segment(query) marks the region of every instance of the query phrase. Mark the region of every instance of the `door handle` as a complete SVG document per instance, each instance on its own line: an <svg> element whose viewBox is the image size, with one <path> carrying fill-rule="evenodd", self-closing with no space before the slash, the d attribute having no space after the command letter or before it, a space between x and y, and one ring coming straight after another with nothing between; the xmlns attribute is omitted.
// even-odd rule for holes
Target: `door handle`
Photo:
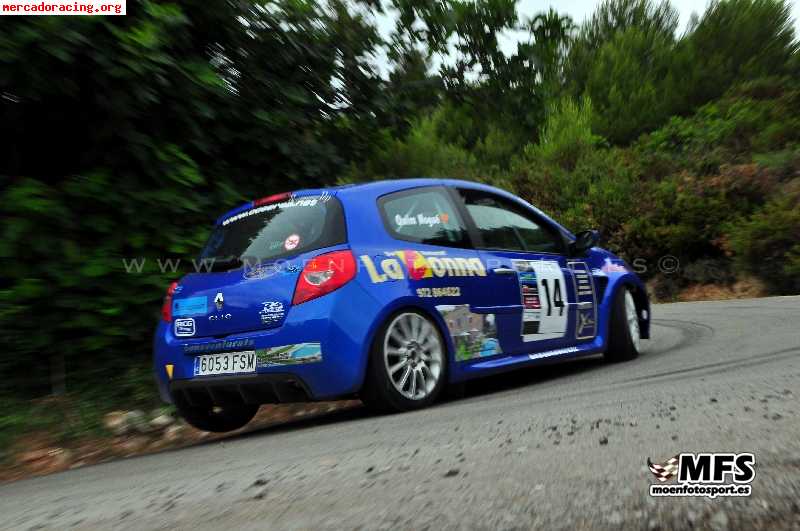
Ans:
<svg viewBox="0 0 800 531"><path fill-rule="evenodd" d="M500 275L511 275L516 274L516 270L510 268L502 267L498 267L500 268L495 268L491 270L493 274Z"/></svg>

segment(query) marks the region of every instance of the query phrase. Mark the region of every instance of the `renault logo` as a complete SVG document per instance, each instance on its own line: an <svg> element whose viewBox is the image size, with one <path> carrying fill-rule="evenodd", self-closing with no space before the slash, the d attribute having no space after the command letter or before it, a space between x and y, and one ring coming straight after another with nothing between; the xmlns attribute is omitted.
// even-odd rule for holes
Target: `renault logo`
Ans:
<svg viewBox="0 0 800 531"><path fill-rule="evenodd" d="M222 292L218 292L214 298L214 302L218 311L222 311L224 304L224 298Z"/></svg>

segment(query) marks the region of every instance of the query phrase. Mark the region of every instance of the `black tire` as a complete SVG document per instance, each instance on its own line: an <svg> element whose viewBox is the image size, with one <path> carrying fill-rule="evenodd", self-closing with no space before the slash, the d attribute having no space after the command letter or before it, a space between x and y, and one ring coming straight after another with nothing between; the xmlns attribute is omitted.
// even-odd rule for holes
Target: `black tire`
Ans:
<svg viewBox="0 0 800 531"><path fill-rule="evenodd" d="M415 310L403 310L391 315L380 328L377 333L372 346L364 383L360 395L362 402L371 410L381 413L396 413L421 409L431 405L438 397L446 386L448 371L448 357L446 344L435 322L423 313ZM414 314L425 320L430 326L441 349L441 361L439 375L432 390L424 398L412 399L405 396L396 388L389 375L385 364L384 351L389 328L396 319L405 314Z"/></svg>
<svg viewBox="0 0 800 531"><path fill-rule="evenodd" d="M181 417L192 426L203 431L220 433L233 431L243 427L254 417L260 406L258 405L244 404L233 406L218 407L214 406L192 406L179 394L173 397L176 408Z"/></svg>
<svg viewBox="0 0 800 531"><path fill-rule="evenodd" d="M616 291L613 303L609 332L608 346L604 355L606 360L610 362L619 362L632 360L638 357L639 351L632 337L630 328L628 322L628 314L626 310L626 295L633 296L630 288L624 286Z"/></svg>

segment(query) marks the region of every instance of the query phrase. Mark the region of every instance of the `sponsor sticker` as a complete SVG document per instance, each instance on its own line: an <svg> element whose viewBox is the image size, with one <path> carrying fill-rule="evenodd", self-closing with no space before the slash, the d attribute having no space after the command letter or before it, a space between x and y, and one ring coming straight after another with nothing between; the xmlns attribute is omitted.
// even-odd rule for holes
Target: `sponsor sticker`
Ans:
<svg viewBox="0 0 800 531"><path fill-rule="evenodd" d="M312 207L317 205L320 201L320 196L312 196L299 198L292 197L286 201L278 203L272 203L245 211L230 217L222 221L222 227L245 218L262 213L278 209L283 209L301 207Z"/></svg>
<svg viewBox="0 0 800 531"><path fill-rule="evenodd" d="M623 265L619 263L614 263L611 259L607 257L604 262L603 266L601 267L601 271L605 273L624 273L628 272L627 268Z"/></svg>
<svg viewBox="0 0 800 531"><path fill-rule="evenodd" d="M467 304L461 305L437 305L436 307L446 324L455 348L455 355L456 361L468 361L473 359L501 354L502 352L497 336L496 318L494 314L480 314L471 312Z"/></svg>
<svg viewBox="0 0 800 531"><path fill-rule="evenodd" d="M307 343L293 344L258 349L255 351L257 359L258 367L268 367L290 365L312 363L322 361L321 347L320 343L312 342Z"/></svg>
<svg viewBox="0 0 800 531"><path fill-rule="evenodd" d="M207 305L207 296L198 296L181 299L174 299L172 311L173 315L177 317L189 317L206 314L208 310Z"/></svg>
<svg viewBox="0 0 800 531"><path fill-rule="evenodd" d="M284 244L284 248L288 251L293 250L299 246L300 240L300 236L297 234L292 234L285 239Z"/></svg>
<svg viewBox="0 0 800 531"><path fill-rule="evenodd" d="M528 355L529 359L534 360L547 358L551 357L564 355L579 352L579 349L575 347L567 347L565 348L552 350Z"/></svg>
<svg viewBox="0 0 800 531"><path fill-rule="evenodd" d="M193 344L187 344L183 346L184 353L191 354L202 353L238 349L244 349L254 346L254 339L237 339L235 340L215 341L207 343Z"/></svg>
<svg viewBox="0 0 800 531"><path fill-rule="evenodd" d="M276 323L282 320L285 314L285 311L283 303L278 301L266 301L262 303L262 308L259 313L260 315L262 324L267 325Z"/></svg>
<svg viewBox="0 0 800 531"><path fill-rule="evenodd" d="M368 255L361 255L360 259L373 283L381 283L391 280L419 280L431 278L439 278L473 276L486 276L486 269L479 258L448 257L442 253L429 253L411 250L397 250L384 253L385 258L377 257L373 258Z"/></svg>
<svg viewBox="0 0 800 531"><path fill-rule="evenodd" d="M189 337L194 336L196 332L195 325L195 320L192 318L185 318L183 319L176 319L174 322L174 335L178 337Z"/></svg>

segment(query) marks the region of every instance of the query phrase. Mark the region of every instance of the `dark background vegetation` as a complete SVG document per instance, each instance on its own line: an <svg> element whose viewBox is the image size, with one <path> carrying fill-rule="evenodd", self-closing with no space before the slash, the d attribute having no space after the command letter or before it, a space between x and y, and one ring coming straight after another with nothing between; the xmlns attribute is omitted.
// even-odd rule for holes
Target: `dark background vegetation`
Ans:
<svg viewBox="0 0 800 531"><path fill-rule="evenodd" d="M745 276L759 278L773 294L800 292L800 56L786 0L723 0L713 2L680 34L676 10L667 1L607 0L581 25L554 10L521 20L512 0L393 0L389 2L329 0L324 8L308 0L206 1L130 1L126 17L16 17L0 25L0 209L2 213L0 303L0 449L24 433L46 429L67 440L98 429L102 413L114 408L150 407L158 403L149 366L152 333L166 286L178 274L159 271L155 259L195 257L214 218L242 201L281 191L382 178L440 176L486 181L519 194L574 229L600 228L606 246L630 260L641 259L651 266L644 274L665 300L690 283L732 283ZM369 12L383 9L399 13L397 28L388 40L379 36ZM665 254L677 256L683 269L666 279L652 266ZM501 52L497 36L512 29L526 36L510 56ZM127 274L121 259L148 258L142 274ZM380 77L374 57L388 48L390 74Z"/></svg>

